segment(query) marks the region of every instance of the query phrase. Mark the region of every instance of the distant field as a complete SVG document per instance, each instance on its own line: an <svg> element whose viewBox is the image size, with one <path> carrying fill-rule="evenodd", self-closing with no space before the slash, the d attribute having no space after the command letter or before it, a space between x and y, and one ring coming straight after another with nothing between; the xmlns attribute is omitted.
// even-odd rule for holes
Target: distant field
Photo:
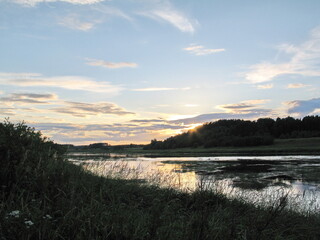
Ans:
<svg viewBox="0 0 320 240"><path fill-rule="evenodd" d="M287 155L296 154L320 154L320 138L298 138L296 139L276 139L273 145L262 146L252 147L225 147L205 148L201 147L197 148L181 148L175 149L153 150L143 150L142 147L136 148L129 148L122 150L122 152L134 154L161 155L161 156L166 155L201 155L205 154L222 155L270 155L289 154Z"/></svg>

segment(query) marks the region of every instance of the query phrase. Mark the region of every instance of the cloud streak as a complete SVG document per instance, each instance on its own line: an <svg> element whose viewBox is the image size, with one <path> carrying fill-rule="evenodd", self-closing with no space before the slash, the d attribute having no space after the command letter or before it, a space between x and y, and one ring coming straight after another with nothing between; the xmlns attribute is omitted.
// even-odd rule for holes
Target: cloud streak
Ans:
<svg viewBox="0 0 320 240"><path fill-rule="evenodd" d="M290 114L298 114L299 116L303 116L315 114L319 114L320 112L320 98L313 98L315 99L305 100L297 100L286 103L289 107L288 112Z"/></svg>
<svg viewBox="0 0 320 240"><path fill-rule="evenodd" d="M132 89L132 91L144 92L148 92L163 91L168 91L183 90L190 90L190 88L188 87L184 88L146 88Z"/></svg>
<svg viewBox="0 0 320 240"><path fill-rule="evenodd" d="M89 11L93 11L91 16L99 14L99 21L93 20L85 21L75 14L66 16L58 21L59 24L68 28L81 31L90 31L96 24L107 20L110 16L123 18L131 22L134 21L133 15L138 15L150 18L159 22L165 22L180 30L181 32L194 33L197 22L188 18L184 13L176 9L169 0L151 1L142 1L142 7L138 1L136 4L139 10L132 12L128 14L117 8L111 7L104 4L97 4L110 0L12 0L12 2L24 7L35 7L43 3L68 3L74 5L91 5ZM149 9L141 11L141 8L148 8L149 5ZM8 2L11 0L3 0Z"/></svg>
<svg viewBox="0 0 320 240"><path fill-rule="evenodd" d="M183 13L176 10L169 1L160 1L159 3L150 10L137 13L140 15L145 16L158 21L162 21L166 22L170 24L181 31L182 32L194 33L195 31L195 24L186 16Z"/></svg>
<svg viewBox="0 0 320 240"><path fill-rule="evenodd" d="M0 102L2 106L2 111L0 115L4 116L8 114L9 115L14 115L14 114L22 116L26 111L38 114L44 116L52 116L54 111L55 117L60 117L63 115L56 115L58 114L67 114L76 117L82 117L82 118L90 116L107 115L116 115L118 116L133 115L136 113L128 111L114 103L106 102L101 102L89 103L70 101L66 101L59 99L57 95L53 94L24 93L13 93L7 96L0 97ZM23 108L24 105L32 105L32 108ZM42 105L47 104L46 108L36 106L38 105Z"/></svg>
<svg viewBox="0 0 320 240"><path fill-rule="evenodd" d="M183 124L196 124L214 121L221 119L250 119L264 117L273 115L273 111L269 109L264 108L260 105L262 105L270 100L264 99L260 99L258 100L251 100L243 101L239 103L231 104L226 104L217 106L217 108L222 110L225 112L218 112L198 115L198 116L169 121L169 122Z"/></svg>
<svg viewBox="0 0 320 240"><path fill-rule="evenodd" d="M96 12L98 12L100 13L107 18L111 16L118 17L129 21L132 22L133 20L130 16L121 10L117 8L105 5L106 4L100 4L97 6L92 6L91 9L92 9Z"/></svg>
<svg viewBox="0 0 320 240"><path fill-rule="evenodd" d="M191 45L188 47L182 49L188 52L197 56L200 56L213 54L226 51L226 50L222 48L218 49L210 49L203 47L205 46L199 45Z"/></svg>
<svg viewBox="0 0 320 240"><path fill-rule="evenodd" d="M0 111L1 115L6 117L15 115L15 108L11 106L4 102L1 103Z"/></svg>
<svg viewBox="0 0 320 240"><path fill-rule="evenodd" d="M57 96L54 94L42 94L24 93L13 93L9 95L11 96L0 98L0 101L5 102L10 102L8 103L17 102L27 104L48 104L47 100L52 100L57 99Z"/></svg>
<svg viewBox="0 0 320 240"><path fill-rule="evenodd" d="M101 22L96 20L92 21L84 21L79 18L81 17L75 14L71 14L67 16L62 18L57 23L65 27L75 30L84 31L88 31L92 29L98 23L100 23Z"/></svg>
<svg viewBox="0 0 320 240"><path fill-rule="evenodd" d="M137 63L129 62L108 62L103 60L87 59L87 65L94 66L99 66L101 67L114 69L121 68L127 68L127 67L131 68L135 68L139 65Z"/></svg>
<svg viewBox="0 0 320 240"><path fill-rule="evenodd" d="M119 18L124 19L130 22L134 22L132 18L121 10L117 8L105 5L106 4L100 4L96 6L91 6L83 11L79 11L78 13L73 13L66 15L68 16L60 17L57 22L62 26L75 30L87 32L95 28L97 25L107 21L111 18Z"/></svg>
<svg viewBox="0 0 320 240"><path fill-rule="evenodd" d="M118 116L127 115L133 115L136 113L130 112L129 112L113 103L104 102L100 103L91 103L71 102L65 102L66 106L50 109L58 113L68 114L77 117L85 117L89 115L98 115L103 114L120 115Z"/></svg>
<svg viewBox="0 0 320 240"><path fill-rule="evenodd" d="M114 95L118 94L122 89L122 87L113 85L107 82L98 82L86 77L78 76L63 76L47 77L37 73L0 73L0 84L17 86L22 87L32 87L36 86L41 87L48 87L61 88L71 90L77 90L93 92L110 93L108 94Z"/></svg>
<svg viewBox="0 0 320 240"><path fill-rule="evenodd" d="M303 88L309 86L309 85L298 83L294 83L296 84L288 84L287 88Z"/></svg>
<svg viewBox="0 0 320 240"><path fill-rule="evenodd" d="M292 74L296 74L304 76L320 76L319 63L320 65L320 26L312 30L308 40L301 44L296 46L288 44L283 44L278 47L279 52L287 55L291 56L290 60L286 62L279 63L265 62L255 64L249 67L249 71L244 75L247 81L254 84L266 82L270 81L279 76L284 75Z"/></svg>
<svg viewBox="0 0 320 240"><path fill-rule="evenodd" d="M11 1L13 2L20 5L27 7L34 7L39 4L44 3L64 2L66 3L78 5L89 5L94 4L105 1L106 0L15 0Z"/></svg>
<svg viewBox="0 0 320 240"><path fill-rule="evenodd" d="M261 105L269 101L270 100L263 99L259 99L261 100L251 100L243 101L239 103L233 104L229 104L221 105L217 106L217 108L224 110L229 113L239 114L240 113L247 113L255 111L260 111L260 109Z"/></svg>
<svg viewBox="0 0 320 240"><path fill-rule="evenodd" d="M195 31L194 27L190 21L184 16L180 13L171 9L164 9L162 10L156 10L152 12L153 16L160 18L168 22L183 32L188 32L192 33Z"/></svg>
<svg viewBox="0 0 320 240"><path fill-rule="evenodd" d="M37 123L29 124L33 127L54 138L57 142L64 143L68 142L82 144L90 143L100 141L119 144L120 143L129 143L130 140L135 141L139 140L142 142L149 142L152 137L170 137L167 135L163 135L162 131L178 131L185 128L180 125L175 123L151 121L146 120L142 126L142 122L107 124L82 124L60 123Z"/></svg>
<svg viewBox="0 0 320 240"><path fill-rule="evenodd" d="M221 119L247 119L258 118L268 116L273 113L271 112L273 111L266 109L256 109L253 111L249 111L245 113L216 113L202 114L195 117L182 119L174 120L170 121L174 123L185 124L194 124L210 122L215 121Z"/></svg>
<svg viewBox="0 0 320 240"><path fill-rule="evenodd" d="M256 89L269 89L273 88L274 85L272 83L270 84L264 84L255 86L258 88Z"/></svg>

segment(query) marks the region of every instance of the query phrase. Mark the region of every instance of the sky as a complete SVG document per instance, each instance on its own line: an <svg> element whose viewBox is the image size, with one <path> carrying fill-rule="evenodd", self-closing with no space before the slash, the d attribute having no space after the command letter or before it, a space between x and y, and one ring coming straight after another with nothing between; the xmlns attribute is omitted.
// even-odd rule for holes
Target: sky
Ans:
<svg viewBox="0 0 320 240"><path fill-rule="evenodd" d="M253 120L265 117L275 118L291 116L297 118L320 114L320 0L312 0L170 0L0 0L0 118L3 122L7 117L12 122L25 122L57 143L81 145L99 142L106 142L112 145L134 143L149 143L151 139L161 140L186 131L206 122L222 119L244 119Z"/></svg>

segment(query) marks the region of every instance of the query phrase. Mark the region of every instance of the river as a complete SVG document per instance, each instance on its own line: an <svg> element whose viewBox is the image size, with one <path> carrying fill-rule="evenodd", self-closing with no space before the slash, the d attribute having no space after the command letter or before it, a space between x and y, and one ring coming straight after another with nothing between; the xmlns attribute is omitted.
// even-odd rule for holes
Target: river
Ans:
<svg viewBox="0 0 320 240"><path fill-rule="evenodd" d="M98 175L107 177L131 179L139 179L142 183L146 182L158 185L162 187L168 187L183 191L210 190L223 194L231 198L236 198L259 205L267 206L273 204L281 198L286 197L287 207L299 212L308 213L320 212L320 156L264 156L198 157L147 157L141 156L129 157L125 155L109 154L75 153L68 154L68 160L76 164L81 165L86 169Z"/></svg>

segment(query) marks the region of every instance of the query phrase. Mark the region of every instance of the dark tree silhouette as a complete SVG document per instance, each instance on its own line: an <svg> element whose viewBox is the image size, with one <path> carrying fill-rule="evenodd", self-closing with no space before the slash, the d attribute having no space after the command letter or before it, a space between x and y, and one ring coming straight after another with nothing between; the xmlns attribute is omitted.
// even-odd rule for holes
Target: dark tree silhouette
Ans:
<svg viewBox="0 0 320 240"><path fill-rule="evenodd" d="M297 119L290 117L273 119L269 118L261 118L255 121L242 120L238 119L226 120L222 120L206 123L196 128L184 133L174 136L168 138L163 141L159 141L154 138L149 145L145 146L145 149L167 149L189 147L196 147L201 146L205 147L234 146L238 147L245 146L251 146L268 145L273 144L275 138L295 138L318 137L320 136L320 116L307 116L302 119Z"/></svg>

